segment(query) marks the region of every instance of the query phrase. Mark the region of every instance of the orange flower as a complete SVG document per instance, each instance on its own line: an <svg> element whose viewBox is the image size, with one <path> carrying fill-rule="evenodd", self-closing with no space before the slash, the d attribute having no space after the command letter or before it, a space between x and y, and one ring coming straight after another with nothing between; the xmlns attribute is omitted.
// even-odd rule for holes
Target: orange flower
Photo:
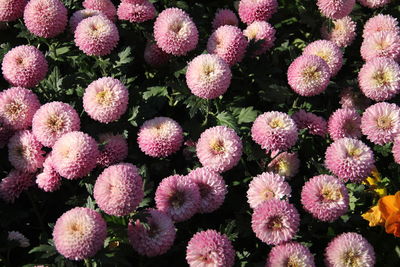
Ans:
<svg viewBox="0 0 400 267"><path fill-rule="evenodd" d="M378 207L378 205L371 207L368 211L361 215L365 220L369 221L369 226L373 227L374 226L380 225L384 225L385 222L380 211Z"/></svg>
<svg viewBox="0 0 400 267"><path fill-rule="evenodd" d="M383 218L385 221L385 229L387 233L389 233L393 234L397 237L400 237L400 191L399 191L394 195L385 196L378 201L378 206Z"/></svg>
<svg viewBox="0 0 400 267"><path fill-rule="evenodd" d="M381 182L381 176L379 172L376 168L374 168L371 173L371 175L364 180L363 183L364 184L368 185L371 191L372 190L373 191L380 197L386 196L387 193L386 188L378 184Z"/></svg>

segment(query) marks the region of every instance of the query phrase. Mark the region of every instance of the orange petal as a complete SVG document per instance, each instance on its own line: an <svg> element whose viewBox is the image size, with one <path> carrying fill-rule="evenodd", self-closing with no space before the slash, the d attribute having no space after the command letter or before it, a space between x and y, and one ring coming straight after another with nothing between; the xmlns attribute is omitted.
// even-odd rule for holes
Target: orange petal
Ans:
<svg viewBox="0 0 400 267"><path fill-rule="evenodd" d="M386 220L391 214L400 210L396 202L396 197L393 195L389 195L379 199L378 204L379 209L381 212L384 219Z"/></svg>
<svg viewBox="0 0 400 267"><path fill-rule="evenodd" d="M383 225L384 223L384 219L383 221L382 215L378 207L379 206L375 206L363 214L361 215L365 220L369 221L369 226L374 227L372 226Z"/></svg>
<svg viewBox="0 0 400 267"><path fill-rule="evenodd" d="M386 221L385 226L385 228L387 233L395 235L396 237L400 237L400 211L398 211L390 215Z"/></svg>

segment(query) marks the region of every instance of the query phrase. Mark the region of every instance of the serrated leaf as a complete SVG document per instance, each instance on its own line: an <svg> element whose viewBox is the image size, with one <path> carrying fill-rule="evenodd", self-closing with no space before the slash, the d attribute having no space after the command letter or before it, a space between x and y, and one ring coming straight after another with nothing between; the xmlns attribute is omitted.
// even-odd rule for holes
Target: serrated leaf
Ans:
<svg viewBox="0 0 400 267"><path fill-rule="evenodd" d="M122 65L127 64L133 61L133 57L131 57L131 49L129 46L127 47L119 53L118 54L119 60L115 62L115 66L118 67Z"/></svg>
<svg viewBox="0 0 400 267"><path fill-rule="evenodd" d="M237 123L235 118L232 114L225 111L219 113L216 117L219 125L224 125L229 127L235 130L236 131L238 130Z"/></svg>
<svg viewBox="0 0 400 267"><path fill-rule="evenodd" d="M248 123L253 122L256 118L258 114L258 112L254 110L253 111L253 107L242 108L238 116L238 123L240 124L244 123Z"/></svg>
<svg viewBox="0 0 400 267"><path fill-rule="evenodd" d="M159 96L167 96L168 94L168 92L167 87L163 86L155 86L151 87L148 87L146 92L143 93L143 98L144 100L148 100L150 97Z"/></svg>

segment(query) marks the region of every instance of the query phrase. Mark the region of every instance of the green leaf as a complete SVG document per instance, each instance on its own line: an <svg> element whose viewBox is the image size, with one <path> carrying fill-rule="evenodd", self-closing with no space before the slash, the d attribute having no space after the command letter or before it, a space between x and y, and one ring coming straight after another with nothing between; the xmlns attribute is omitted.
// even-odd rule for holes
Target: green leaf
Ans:
<svg viewBox="0 0 400 267"><path fill-rule="evenodd" d="M159 96L167 96L168 94L168 92L167 87L163 86L156 86L152 87L148 87L146 92L143 93L143 98L144 100L148 100L150 97Z"/></svg>
<svg viewBox="0 0 400 267"><path fill-rule="evenodd" d="M240 124L244 123L248 123L253 122L256 118L258 114L258 112L254 110L253 111L253 107L242 108L238 116L238 123Z"/></svg>
<svg viewBox="0 0 400 267"><path fill-rule="evenodd" d="M133 61L133 57L131 57L131 49L129 46L127 47L119 53L118 54L119 60L115 62L115 67L118 67L132 62Z"/></svg>
<svg viewBox="0 0 400 267"><path fill-rule="evenodd" d="M238 128L236 120L232 114L225 111L224 111L220 113L216 116L219 125L224 125L229 127L235 130L236 131L238 131Z"/></svg>

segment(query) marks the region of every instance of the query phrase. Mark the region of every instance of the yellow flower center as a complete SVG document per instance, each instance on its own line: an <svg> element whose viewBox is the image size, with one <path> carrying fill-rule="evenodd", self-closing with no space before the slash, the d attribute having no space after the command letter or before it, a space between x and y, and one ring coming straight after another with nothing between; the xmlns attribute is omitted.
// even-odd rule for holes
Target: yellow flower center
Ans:
<svg viewBox="0 0 400 267"><path fill-rule="evenodd" d="M262 195L264 200L268 200L274 198L275 194L271 189L267 188L262 192L261 196Z"/></svg>
<svg viewBox="0 0 400 267"><path fill-rule="evenodd" d="M279 216L274 216L269 220L267 224L267 228L270 230L280 230L283 226L283 221L281 217Z"/></svg>
<svg viewBox="0 0 400 267"><path fill-rule="evenodd" d="M377 124L379 128L384 129L390 129L392 126L392 121L390 117L388 116L382 116L377 119Z"/></svg>
<svg viewBox="0 0 400 267"><path fill-rule="evenodd" d="M356 158L360 156L362 152L362 150L361 149L354 146L350 146L352 147L348 148L347 152L349 156Z"/></svg>
<svg viewBox="0 0 400 267"><path fill-rule="evenodd" d="M219 153L223 153L225 151L224 142L222 140L216 139L211 142L210 146L214 152Z"/></svg>
<svg viewBox="0 0 400 267"><path fill-rule="evenodd" d="M387 49L390 45L391 44L386 41L386 40L382 40L376 44L375 49L378 50L383 50Z"/></svg>
<svg viewBox="0 0 400 267"><path fill-rule="evenodd" d="M179 35L184 27L182 22L180 21L176 21L169 26L169 30L173 32L178 35Z"/></svg>
<svg viewBox="0 0 400 267"><path fill-rule="evenodd" d="M8 104L7 104L5 108L5 112L7 115L8 116L14 119L17 118L22 111L23 109L23 105L20 103L16 102L12 102Z"/></svg>
<svg viewBox="0 0 400 267"><path fill-rule="evenodd" d="M96 94L96 99L99 104L104 105L110 105L112 103L113 99L113 93L110 89L106 88L104 90L100 91Z"/></svg>
<svg viewBox="0 0 400 267"><path fill-rule="evenodd" d="M322 196L324 201L337 201L343 198L342 194L339 189L335 189L327 187L325 187L321 190L321 194Z"/></svg>
<svg viewBox="0 0 400 267"><path fill-rule="evenodd" d="M344 252L343 258L343 262L345 265L343 266L354 267L360 267L362 266L361 263L360 255L356 252L354 250L350 250L345 253Z"/></svg>
<svg viewBox="0 0 400 267"><path fill-rule="evenodd" d="M209 76L211 74L215 71L215 67L211 64L207 64L203 65L203 73L206 75L204 76Z"/></svg>
<svg viewBox="0 0 400 267"><path fill-rule="evenodd" d="M300 267L304 266L299 259L296 256L293 256L289 257L289 258L284 266L289 267Z"/></svg>
<svg viewBox="0 0 400 267"><path fill-rule="evenodd" d="M285 124L283 120L279 118L275 118L273 119L269 122L269 126L272 128L281 128L285 127Z"/></svg>
<svg viewBox="0 0 400 267"><path fill-rule="evenodd" d="M48 118L47 123L48 128L52 130L53 132L57 132L61 130L64 126L65 125L63 119L58 116L55 114Z"/></svg>
<svg viewBox="0 0 400 267"><path fill-rule="evenodd" d="M322 75L321 71L319 71L317 66L310 66L306 68L305 68L302 73L302 76L306 83L310 82L315 81L315 80L320 79L321 75Z"/></svg>
<svg viewBox="0 0 400 267"><path fill-rule="evenodd" d="M393 76L391 72L387 71L385 71L379 70L381 71L377 71L372 77L376 84L376 86L386 86L390 84L393 80Z"/></svg>
<svg viewBox="0 0 400 267"><path fill-rule="evenodd" d="M288 172L289 168L289 164L286 160L282 160L278 162L278 172L280 173L284 173Z"/></svg>
<svg viewBox="0 0 400 267"><path fill-rule="evenodd" d="M321 58L326 62L330 62L330 54L326 51L320 50L316 52L315 55Z"/></svg>

